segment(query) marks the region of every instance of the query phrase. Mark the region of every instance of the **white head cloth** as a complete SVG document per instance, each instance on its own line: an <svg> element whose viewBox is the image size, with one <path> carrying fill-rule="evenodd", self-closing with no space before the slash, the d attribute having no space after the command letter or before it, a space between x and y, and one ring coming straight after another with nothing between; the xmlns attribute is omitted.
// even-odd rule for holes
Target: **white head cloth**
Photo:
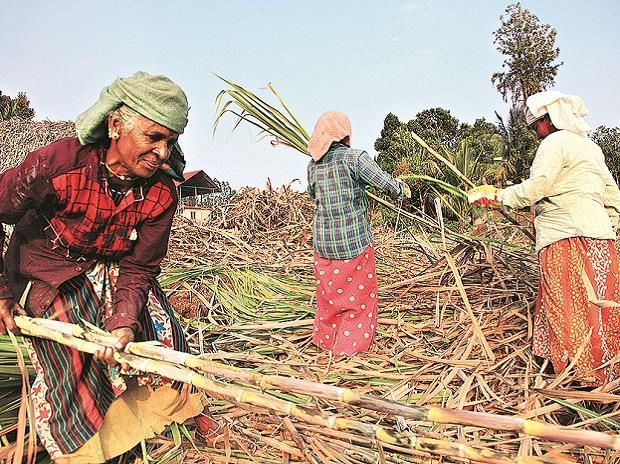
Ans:
<svg viewBox="0 0 620 464"><path fill-rule="evenodd" d="M558 129L564 129L584 136L592 130L583 118L589 113L582 98L574 95L566 95L560 92L551 90L537 93L529 97L526 102L526 119L529 124L548 113L552 123Z"/></svg>

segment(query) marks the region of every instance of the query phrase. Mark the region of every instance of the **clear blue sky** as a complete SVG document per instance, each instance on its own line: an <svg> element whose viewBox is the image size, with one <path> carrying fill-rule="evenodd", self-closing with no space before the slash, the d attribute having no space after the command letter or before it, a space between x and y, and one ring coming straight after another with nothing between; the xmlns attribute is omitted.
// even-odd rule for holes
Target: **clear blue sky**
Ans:
<svg viewBox="0 0 620 464"><path fill-rule="evenodd" d="M127 76L138 70L168 75L185 89L191 102L190 123L180 140L187 156L189 169L200 169L236 187L246 185L263 186L268 176L276 186L300 177L305 185L306 158L286 148L273 149L266 140L259 141L246 126L231 134L230 127L224 127L212 138L214 100L222 85L210 72L216 72L258 92L268 82L272 81L309 131L322 112L333 109L347 113L352 121L354 146L374 153L373 146L388 111L407 121L426 108L442 106L463 122L472 122L480 116L495 121L494 112L505 115L509 109L490 82L491 73L501 70L502 57L492 44L492 32L499 27L499 18L510 1L488 0L375 0L296 0L146 1L142 0L70 1L1 0L0 5L0 90L11 96L25 90L39 119L72 119L97 99L100 90L118 76ZM618 57L620 2L613 0L584 1L574 0L522 1L523 5L558 31L561 65L554 88L583 96L591 112L590 125L620 126L620 66Z"/></svg>

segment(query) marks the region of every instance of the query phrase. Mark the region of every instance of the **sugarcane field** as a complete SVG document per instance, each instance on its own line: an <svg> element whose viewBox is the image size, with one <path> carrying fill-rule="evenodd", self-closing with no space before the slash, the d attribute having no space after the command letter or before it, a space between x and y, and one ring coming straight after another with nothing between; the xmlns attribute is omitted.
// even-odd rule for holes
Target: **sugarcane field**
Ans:
<svg viewBox="0 0 620 464"><path fill-rule="evenodd" d="M615 2L458 2L414 0L372 1L145 2L81 3L7 0L0 36L7 53L0 79L0 464L423 464L620 464L620 152L620 95L611 78L620 72L615 43L620 5Z"/></svg>

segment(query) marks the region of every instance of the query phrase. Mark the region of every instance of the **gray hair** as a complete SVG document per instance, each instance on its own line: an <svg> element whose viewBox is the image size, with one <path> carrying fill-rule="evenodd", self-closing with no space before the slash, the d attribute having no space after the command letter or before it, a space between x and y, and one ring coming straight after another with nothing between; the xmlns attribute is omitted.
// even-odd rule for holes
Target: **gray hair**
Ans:
<svg viewBox="0 0 620 464"><path fill-rule="evenodd" d="M123 103L121 106L109 113L109 117L117 119L121 124L124 129L129 131L133 129L134 123L136 118L143 116L133 109Z"/></svg>

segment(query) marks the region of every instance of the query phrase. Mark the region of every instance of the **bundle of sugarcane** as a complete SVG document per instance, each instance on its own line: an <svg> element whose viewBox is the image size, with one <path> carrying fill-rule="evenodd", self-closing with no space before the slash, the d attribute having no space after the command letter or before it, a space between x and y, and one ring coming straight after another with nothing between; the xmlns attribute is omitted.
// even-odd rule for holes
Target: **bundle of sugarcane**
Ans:
<svg viewBox="0 0 620 464"><path fill-rule="evenodd" d="M0 338L0 407L0 462L4 462L16 464L21 463L24 456L27 464L32 464L36 462L37 452L33 416L29 400L30 388L30 383L29 379L33 374L32 366L26 361L28 357L25 349L14 334L9 333L7 337ZM15 435L15 443L11 444L8 438L9 434Z"/></svg>
<svg viewBox="0 0 620 464"><path fill-rule="evenodd" d="M563 457L507 458L500 453L487 449L478 449L467 445L400 433L385 427L344 418L329 414L309 405L297 405L285 400L266 394L265 390L275 389L285 392L295 392L374 410L387 414L429 422L463 424L516 431L547 439L620 450L620 437L586 430L570 429L518 418L432 407L418 407L399 402L377 398L349 389L280 376L264 376L205 360L193 355L176 351L149 343L130 343L124 352L115 352L117 362L125 363L138 370L155 373L196 386L214 397L228 400L240 405L246 404L266 408L307 423L336 430L347 430L361 434L379 442L402 448L428 452L441 455L463 457L474 461L488 463L521 462L567 462ZM92 327L82 327L57 321L18 316L15 321L24 335L47 338L91 354L103 346L113 346L115 339L108 334ZM208 378L200 372L239 383L261 387L258 391Z"/></svg>

